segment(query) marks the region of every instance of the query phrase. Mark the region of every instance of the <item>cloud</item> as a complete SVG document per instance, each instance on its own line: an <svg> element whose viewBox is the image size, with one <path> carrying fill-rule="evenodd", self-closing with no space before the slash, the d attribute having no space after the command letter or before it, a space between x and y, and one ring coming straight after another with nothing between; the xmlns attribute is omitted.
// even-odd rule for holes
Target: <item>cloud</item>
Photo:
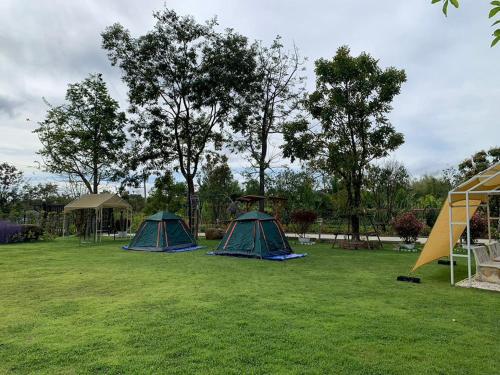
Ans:
<svg viewBox="0 0 500 375"><path fill-rule="evenodd" d="M3 114L8 116L12 119L15 115L15 111L22 103L22 101L17 100L6 97L7 96L0 95L0 116Z"/></svg>
<svg viewBox="0 0 500 375"><path fill-rule="evenodd" d="M491 30L487 15L489 4L476 2L464 2L459 10L452 9L446 19L438 8L425 1L397 2L386 0L359 2L336 0L320 0L312 2L303 0L244 0L238 1L216 0L169 0L166 5L183 14L192 14L200 22L217 15L221 28L231 27L250 38L269 43L278 33L290 48L295 42L302 56L308 57L307 69L308 89L314 88L314 61L320 57L331 58L339 46L347 44L355 55L365 50L380 60L381 67L393 66L407 70L408 81L395 101L390 118L395 127L405 134L406 142L392 157L404 162L414 174L432 173L456 163L476 151L498 144L500 133L498 98L500 94L500 75L496 74L496 64L500 57L500 47L489 48ZM32 130L45 114L46 108L42 96L54 105L63 102L67 84L79 81L92 72L101 72L108 84L111 95L119 101L124 110L127 106L127 90L122 82L119 69L111 66L101 46L100 33L109 25L119 22L137 36L152 28L152 11L163 8L164 0L103 2L98 0L76 1L25 2L14 0L0 1L0 126L2 130L0 141L0 160L28 167L39 157L35 154L40 145ZM236 173L247 166L243 158L232 156L230 162Z"/></svg>

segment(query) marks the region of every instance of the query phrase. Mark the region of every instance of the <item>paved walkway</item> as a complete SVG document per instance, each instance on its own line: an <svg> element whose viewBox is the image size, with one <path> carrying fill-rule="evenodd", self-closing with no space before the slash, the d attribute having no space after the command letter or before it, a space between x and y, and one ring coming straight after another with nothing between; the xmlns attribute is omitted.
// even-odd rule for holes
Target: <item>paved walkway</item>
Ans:
<svg viewBox="0 0 500 375"><path fill-rule="evenodd" d="M403 241L399 237L395 236L381 236L380 239L382 242L389 243L400 243ZM323 240L333 240L336 236L333 234L321 234L320 238ZM306 237L316 240L319 238L318 233L307 233ZM425 244L427 240L427 237L418 237L417 242L421 244ZM298 238L298 235L295 233L286 233L287 238ZM370 241L376 241L377 237L373 236L369 236ZM481 239L477 242L483 243L487 243L487 240ZM344 235L338 235L337 239L344 239ZM206 233L199 233L199 236L204 237ZM366 237L362 235L362 240L366 239Z"/></svg>

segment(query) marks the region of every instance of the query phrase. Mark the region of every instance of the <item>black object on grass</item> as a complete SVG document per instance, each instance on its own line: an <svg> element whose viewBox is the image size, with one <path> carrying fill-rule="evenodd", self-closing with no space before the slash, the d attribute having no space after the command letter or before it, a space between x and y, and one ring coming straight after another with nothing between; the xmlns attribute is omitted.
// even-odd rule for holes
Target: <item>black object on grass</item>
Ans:
<svg viewBox="0 0 500 375"><path fill-rule="evenodd" d="M398 276L397 279L397 281L401 281L415 283L420 283L421 281L421 279L417 277L403 276Z"/></svg>
<svg viewBox="0 0 500 375"><path fill-rule="evenodd" d="M445 265L450 265L450 260L444 260L440 259L439 261L438 259L438 264ZM453 265L456 265L456 261L453 261Z"/></svg>

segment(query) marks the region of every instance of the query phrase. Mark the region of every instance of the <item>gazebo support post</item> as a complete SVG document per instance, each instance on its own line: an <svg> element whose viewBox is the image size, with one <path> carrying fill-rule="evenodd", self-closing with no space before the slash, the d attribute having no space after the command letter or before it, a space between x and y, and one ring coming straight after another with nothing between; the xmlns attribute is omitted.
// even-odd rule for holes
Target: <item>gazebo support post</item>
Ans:
<svg viewBox="0 0 500 375"><path fill-rule="evenodd" d="M63 220L62 233L62 237L66 236L65 235L66 223L66 215L67 214L63 213Z"/></svg>
<svg viewBox="0 0 500 375"><path fill-rule="evenodd" d="M99 238L99 242L102 242L103 226L103 209L101 206L100 211L100 229Z"/></svg>
<svg viewBox="0 0 500 375"><path fill-rule="evenodd" d="M94 243L98 242L97 241L97 229L98 215L98 211L97 209L93 210L95 211L95 221L94 238Z"/></svg>
<svg viewBox="0 0 500 375"><path fill-rule="evenodd" d="M471 243L470 222L470 213L469 209L470 205L469 198L469 191L467 191L466 194L466 219L467 241L467 255L468 277L468 284L470 288L472 282L471 265Z"/></svg>
<svg viewBox="0 0 500 375"><path fill-rule="evenodd" d="M452 213L453 209L452 204L451 193L448 193L449 211L449 229L450 237L449 235L450 249L450 279L451 285L454 285L454 274L453 255L454 244L453 237L453 224Z"/></svg>
<svg viewBox="0 0 500 375"><path fill-rule="evenodd" d="M487 204L486 202L487 212L487 220L488 240L489 245L491 242L491 222L490 215L491 217L490 208L490 200L488 195Z"/></svg>

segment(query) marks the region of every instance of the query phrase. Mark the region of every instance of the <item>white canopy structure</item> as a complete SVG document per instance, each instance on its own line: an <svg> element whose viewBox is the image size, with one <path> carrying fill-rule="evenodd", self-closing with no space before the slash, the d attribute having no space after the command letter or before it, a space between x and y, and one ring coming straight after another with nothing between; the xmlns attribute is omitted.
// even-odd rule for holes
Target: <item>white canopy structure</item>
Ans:
<svg viewBox="0 0 500 375"><path fill-rule="evenodd" d="M103 219L103 209L108 208L118 209L125 212L127 225L126 232L128 233L130 229L129 223L132 216L132 208L130 204L116 194L108 193L102 193L100 194L89 194L83 195L79 198L72 201L64 207L63 236L65 232L66 222L66 214L78 210L92 210L95 214L95 219L94 241L100 240L100 234L102 233Z"/></svg>
<svg viewBox="0 0 500 375"><path fill-rule="evenodd" d="M455 188L448 193L448 198L445 202L422 252L413 269L414 270L423 265L442 257L449 256L450 262L450 281L453 286L455 282L453 262L454 258L462 257L467 258L468 274L469 287L472 282L472 261L470 220L479 207L484 206L487 212L488 234L488 239L491 243L491 221L499 222L500 217L491 217L490 213L489 200L491 196L500 195L500 161ZM455 253L455 245L466 230L466 254Z"/></svg>

